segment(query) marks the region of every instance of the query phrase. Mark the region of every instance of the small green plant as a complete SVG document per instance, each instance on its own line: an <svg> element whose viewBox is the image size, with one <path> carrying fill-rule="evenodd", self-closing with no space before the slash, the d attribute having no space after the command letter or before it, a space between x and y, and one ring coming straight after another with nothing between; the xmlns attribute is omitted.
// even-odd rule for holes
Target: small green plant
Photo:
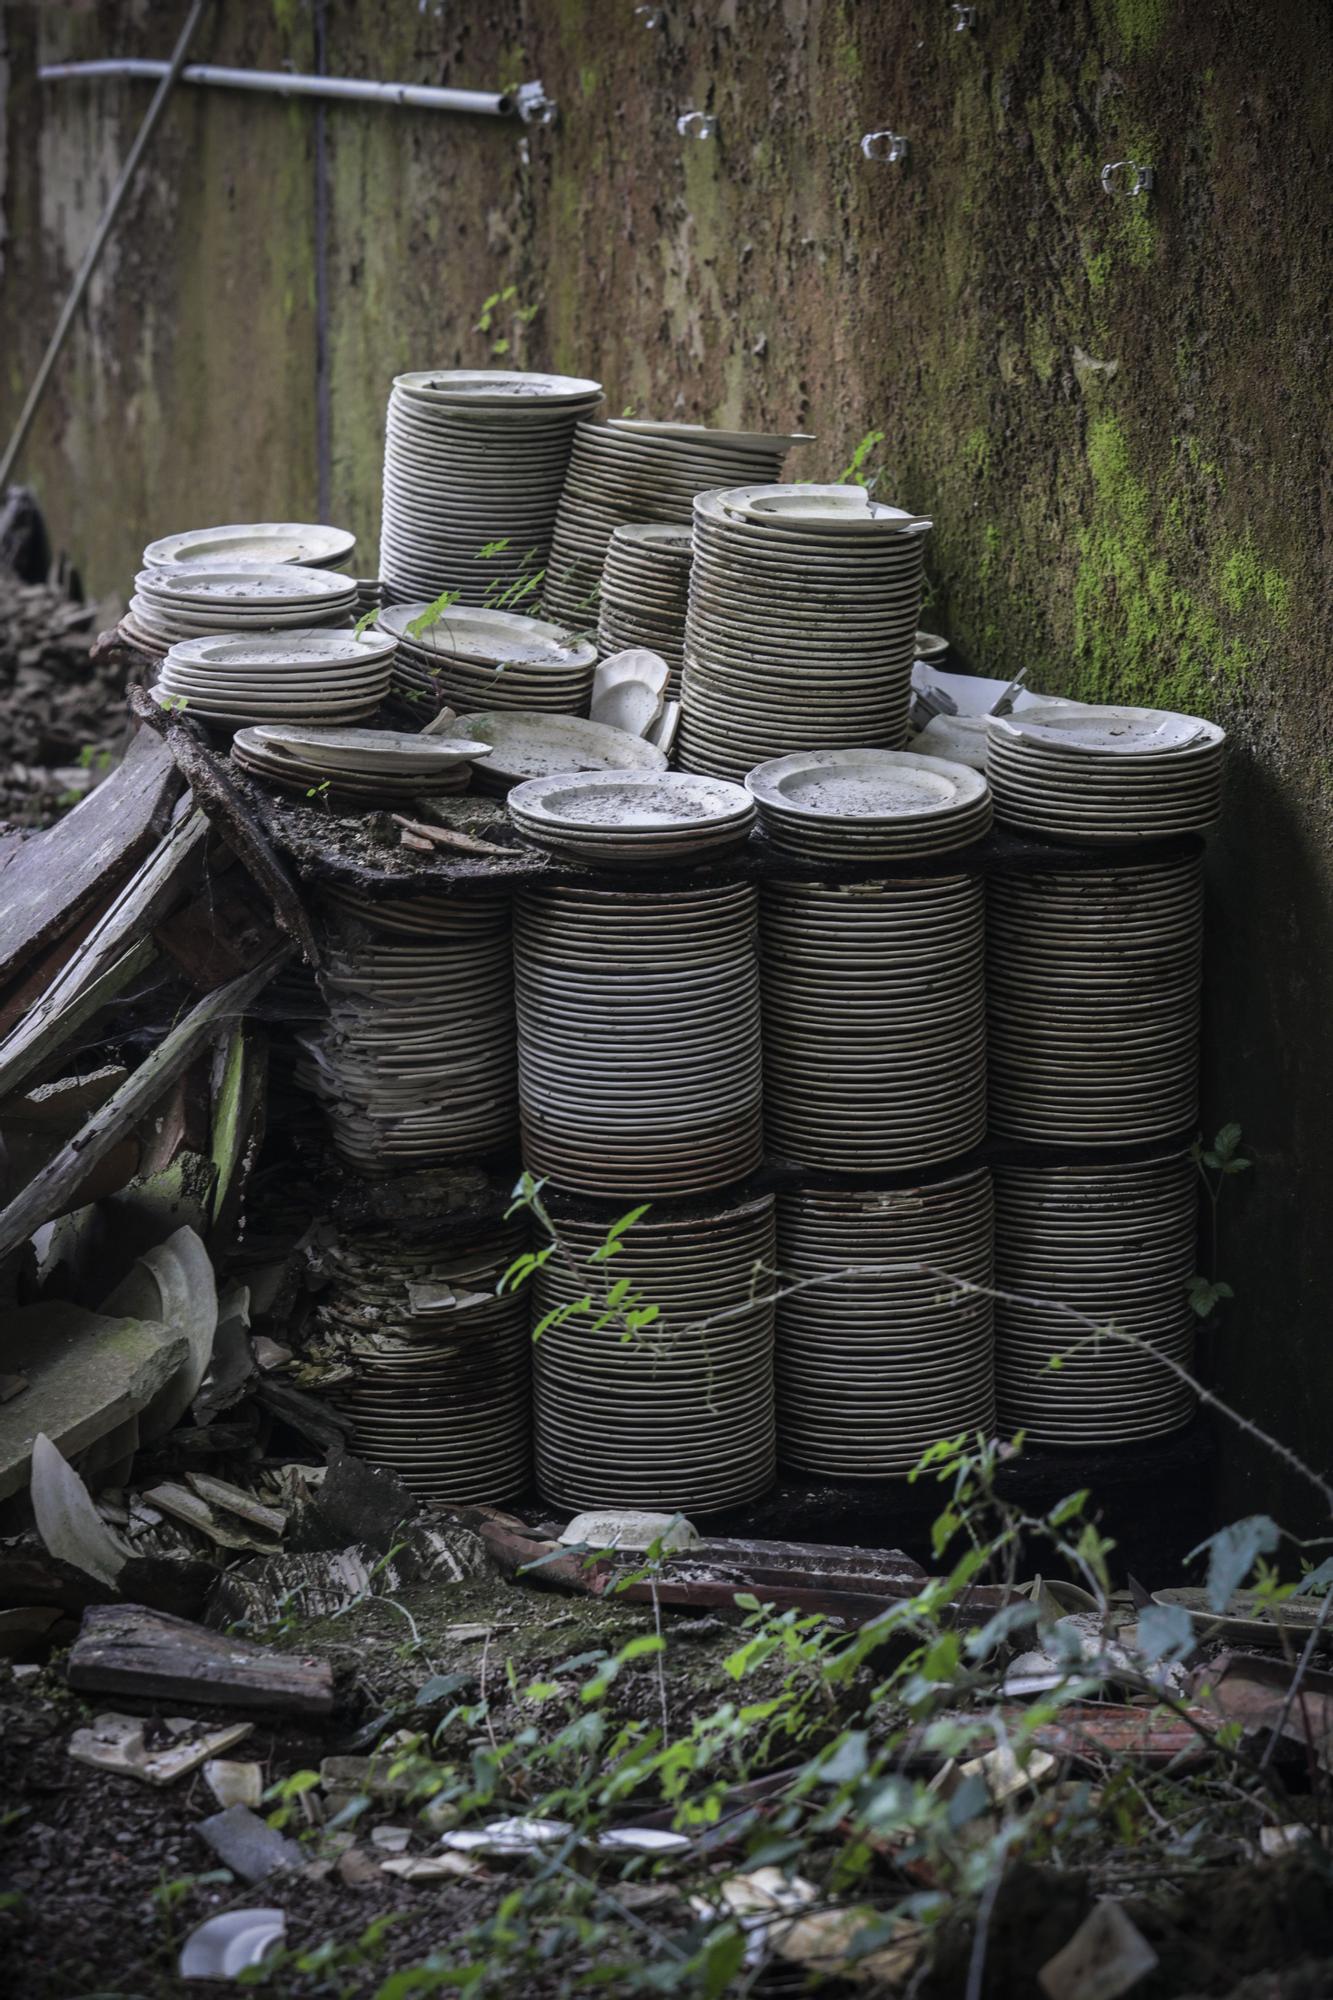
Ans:
<svg viewBox="0 0 1333 2000"><path fill-rule="evenodd" d="M377 605L364 614L355 624L353 631L354 637L358 638L362 636L366 630L378 623L381 613L381 608Z"/></svg>
<svg viewBox="0 0 1333 2000"><path fill-rule="evenodd" d="M1254 1162L1239 1151L1242 1133L1239 1123L1228 1123L1219 1130L1211 1146L1196 1142L1190 1149L1207 1197L1207 1243L1210 1269L1216 1273L1219 1244L1219 1207L1223 1191L1229 1180L1249 1170ZM1192 1309L1200 1319L1208 1318L1221 1303L1234 1297L1231 1286L1217 1277L1195 1273L1185 1284Z"/></svg>
<svg viewBox="0 0 1333 2000"><path fill-rule="evenodd" d="M518 286L511 284L499 291L491 294L483 303L475 330L490 335L496 328L497 316L503 308L509 308L506 318L510 325L525 326L531 323L540 309L540 304L517 305L512 303L518 296ZM491 342L490 351L494 356L501 357L510 352L511 342L507 336L501 335Z"/></svg>
<svg viewBox="0 0 1333 2000"><path fill-rule="evenodd" d="M450 590L446 589L415 618L407 623L406 630L409 636L416 638L432 627L461 598L461 591L457 589Z"/></svg>
<svg viewBox="0 0 1333 2000"><path fill-rule="evenodd" d="M882 467L868 473L864 470L868 457L884 440L886 435L882 430L871 429L863 436L854 449L848 464L840 474L837 483L843 484L854 483L873 491L882 475Z"/></svg>

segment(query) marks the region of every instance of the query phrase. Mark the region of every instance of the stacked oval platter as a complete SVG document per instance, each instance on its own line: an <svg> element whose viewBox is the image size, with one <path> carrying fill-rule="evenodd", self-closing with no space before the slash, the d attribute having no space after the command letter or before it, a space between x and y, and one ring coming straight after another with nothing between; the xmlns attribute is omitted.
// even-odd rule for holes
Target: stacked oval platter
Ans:
<svg viewBox="0 0 1333 2000"><path fill-rule="evenodd" d="M120 631L127 639L162 653L179 641L221 633L244 635L265 631L349 625L356 598L356 580L329 571L296 565L229 569L205 564L192 566L181 563L140 572Z"/></svg>
<svg viewBox="0 0 1333 2000"><path fill-rule="evenodd" d="M994 1417L994 1351L992 1301L992 1200L989 1173L981 1168L928 1185L890 1190L805 1189L779 1196L778 1258L782 1276L777 1323L779 1448L783 1461L828 1477L867 1478L907 1474L936 1439L962 1431L990 1435Z"/></svg>
<svg viewBox="0 0 1333 2000"><path fill-rule="evenodd" d="M293 725L262 725L240 729L232 741L232 758L242 770L276 788L308 797L329 795L333 802L389 801L451 794L467 790L473 759L487 750L487 744L460 737L426 736L386 730L304 728Z"/></svg>
<svg viewBox="0 0 1333 2000"><path fill-rule="evenodd" d="M583 422L576 433L558 513L542 600L550 611L581 626L598 624L598 597L608 545L615 529L622 524L651 522L689 525L693 496L709 489L778 478L789 447L806 440L790 435L737 432L667 421L614 419L601 426Z"/></svg>
<svg viewBox="0 0 1333 2000"><path fill-rule="evenodd" d="M1194 1389L1159 1358L1189 1368L1195 1322L1185 1286L1197 1263L1198 1175L1189 1154L1182 1152L1131 1165L1010 1167L996 1168L997 1379L1001 1420L1007 1428L1022 1427L1034 1441L1062 1444L1126 1442L1169 1432L1189 1421L1195 1405Z"/></svg>
<svg viewBox="0 0 1333 2000"><path fill-rule="evenodd" d="M682 768L740 779L757 764L792 752L857 745L900 748L907 736L925 532L930 523L871 501L861 486L769 486L703 493L694 502L694 549L684 658L679 758Z"/></svg>
<svg viewBox="0 0 1333 2000"><path fill-rule="evenodd" d="M992 805L987 779L966 766L905 752L870 748L795 753L766 763L747 774L745 784L757 804L760 821L772 845L784 853L813 861L889 862L957 851L982 838L991 825Z"/></svg>
<svg viewBox="0 0 1333 2000"><path fill-rule="evenodd" d="M397 640L393 681L395 695L425 716L446 705L458 710L513 708L572 715L587 714L598 654L593 643L573 641L561 625L515 613L454 605L435 615L432 604L416 602L390 606L381 612L375 629Z"/></svg>
<svg viewBox="0 0 1333 2000"><path fill-rule="evenodd" d="M1219 813L1225 733L1216 725L1197 717L1140 708L1036 704L1011 717L991 717L987 725L987 760L997 819L1006 825L1080 844L1116 845L1209 829Z"/></svg>
<svg viewBox="0 0 1333 2000"><path fill-rule="evenodd" d="M634 770L654 774L665 772L668 759L659 748L625 731L576 716L504 709L471 713L450 726L462 735L483 740L491 747L475 761L480 786L494 793L504 794L515 784L556 774L597 773Z"/></svg>
<svg viewBox="0 0 1333 2000"><path fill-rule="evenodd" d="M517 371L454 369L408 373L395 377L388 406L383 475L380 568L386 603L435 598L446 591L456 591L463 603L502 605L517 592L535 590L545 566L576 424L602 402L601 385L590 380Z"/></svg>
<svg viewBox="0 0 1333 2000"><path fill-rule="evenodd" d="M666 659L670 672L666 693L671 701L679 698L692 550L692 528L686 524L637 523L616 527L607 546L601 582L597 643L604 656L626 649L644 647Z"/></svg>
<svg viewBox="0 0 1333 2000"><path fill-rule="evenodd" d="M178 566L234 569L246 567L272 568L290 564L338 571L348 567L357 540L351 532L319 524L286 522L258 522L222 525L176 533L151 542L143 553L144 569Z"/></svg>
<svg viewBox="0 0 1333 2000"><path fill-rule="evenodd" d="M519 784L508 795L508 811L515 826L531 842L566 858L603 866L675 865L714 858L746 842L754 817L754 805L742 788L717 780L661 770L560 774Z"/></svg>
<svg viewBox="0 0 1333 2000"><path fill-rule="evenodd" d="M558 1217L559 1236L572 1263L553 1257L534 1276L534 1307L539 1318L556 1308L576 1308L543 1329L535 1344L535 1424L538 1486L546 1500L576 1508L631 1505L705 1515L756 1497L771 1484L774 1472L773 1307L774 1211L771 1196L665 1216L650 1210L620 1234L613 1261L592 1262L607 1233L605 1223ZM609 1287L627 1280L628 1298L657 1306L653 1322L636 1328L608 1305ZM593 1302L593 1311L576 1310L585 1295Z"/></svg>
<svg viewBox="0 0 1333 2000"><path fill-rule="evenodd" d="M745 883L658 891L550 885L518 892L514 930L524 1164L562 1189L635 1198L703 1192L738 1180L757 1166L762 1154L760 1031L755 936L755 890Z"/></svg>
<svg viewBox="0 0 1333 2000"><path fill-rule="evenodd" d="M991 1124L1007 1136L1059 1144L1116 1144L1162 1137L1185 1131L1197 1118L1202 962L1203 892L1201 859L1194 853L1179 859L990 877L987 924Z"/></svg>
<svg viewBox="0 0 1333 2000"><path fill-rule="evenodd" d="M219 635L176 642L168 651L155 689L159 699L204 720L222 725L284 721L329 725L356 722L374 715L388 694L394 649L392 637L318 629L246 636Z"/></svg>

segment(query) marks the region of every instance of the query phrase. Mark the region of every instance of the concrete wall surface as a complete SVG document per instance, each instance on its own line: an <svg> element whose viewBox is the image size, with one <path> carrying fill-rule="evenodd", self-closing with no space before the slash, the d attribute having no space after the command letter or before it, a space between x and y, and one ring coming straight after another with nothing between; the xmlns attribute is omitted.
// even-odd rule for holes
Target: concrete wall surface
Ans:
<svg viewBox="0 0 1333 2000"><path fill-rule="evenodd" d="M1333 1463L1333 1037L1333 801L1330 288L1333 12L1294 0L980 0L967 26L940 0L614 0L214 0L198 37L199 59L495 89L539 76L560 107L555 127L182 88L163 121L21 466L93 593L126 589L149 536L227 518L327 516L356 529L373 568L384 402L395 370L488 359L600 376L612 409L817 432L800 476L837 477L869 432L882 495L933 515L930 616L979 670L1082 696L1165 703L1218 718L1234 733L1228 815L1211 860L1206 1125L1239 1120L1256 1166L1226 1191L1219 1268L1236 1299L1202 1336L1206 1366L1225 1395L1323 1469ZM0 163L0 427L12 418L151 86L37 82L39 58L170 53L182 0L79 5L2 7L6 88ZM1221 1508L1310 1519L1309 1489L1223 1425ZM1154 167L1148 198L1103 193L1101 167L1127 158ZM890 126L909 140L899 165L866 161L861 134ZM681 138L675 119L691 107L716 114L712 141Z"/></svg>

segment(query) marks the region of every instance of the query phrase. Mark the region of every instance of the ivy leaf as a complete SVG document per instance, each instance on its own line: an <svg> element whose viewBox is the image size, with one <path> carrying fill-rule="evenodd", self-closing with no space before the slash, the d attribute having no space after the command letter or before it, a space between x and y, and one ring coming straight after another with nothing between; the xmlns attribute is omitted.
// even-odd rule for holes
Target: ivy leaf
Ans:
<svg viewBox="0 0 1333 2000"><path fill-rule="evenodd" d="M1210 1280L1198 1273L1184 1283L1190 1305L1199 1319L1207 1319L1220 1302L1235 1297L1232 1289L1225 1281Z"/></svg>
<svg viewBox="0 0 1333 2000"><path fill-rule="evenodd" d="M1205 1588L1210 1609L1219 1614L1224 1611L1234 1591L1244 1582L1259 1555L1272 1553L1279 1546L1280 1530L1269 1516L1260 1514L1245 1518L1224 1528L1191 1551L1187 1561L1208 1549L1209 1565Z"/></svg>
<svg viewBox="0 0 1333 2000"><path fill-rule="evenodd" d="M1189 1615L1182 1607L1150 1605L1140 1613L1138 1621L1138 1639L1140 1648L1149 1661L1174 1661L1185 1657L1195 1645L1195 1634Z"/></svg>

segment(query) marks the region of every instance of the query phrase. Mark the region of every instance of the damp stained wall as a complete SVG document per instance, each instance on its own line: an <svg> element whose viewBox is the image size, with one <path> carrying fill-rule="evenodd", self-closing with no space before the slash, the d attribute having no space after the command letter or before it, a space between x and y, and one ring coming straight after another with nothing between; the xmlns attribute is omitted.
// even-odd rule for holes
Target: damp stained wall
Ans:
<svg viewBox="0 0 1333 2000"><path fill-rule="evenodd" d="M881 494L933 515L929 616L978 670L1084 696L1168 703L1223 720L1234 746L1227 820L1210 858L1206 1124L1240 1121L1256 1168L1226 1191L1218 1269L1237 1297L1201 1340L1205 1369L1227 1397L1325 1471L1333 1461L1333 1049L1333 717L1330 713L1330 320L1333 15L1289 0L978 0L971 28L942 0L665 0L655 26L628 0L326 0L217 0L196 45L199 58L274 68L323 65L332 73L496 88L540 76L561 111L549 132L497 121L180 89L100 271L22 466L92 593L125 592L149 536L219 518L309 516L320 507L356 530L373 569L384 401L397 369L503 360L600 376L613 409L818 433L795 473L836 478L869 431ZM37 57L168 53L183 4L4 6L0 69L8 75L0 165L0 424L11 418L149 92L146 84L39 85ZM1309 1491L1223 1425L1219 1507L1309 1519ZM1157 186L1147 201L1104 195L1100 167L1127 157L1153 164ZM859 136L889 125L909 138L902 165L867 163ZM691 107L717 115L714 141L683 141L674 120ZM480 332L483 302L514 288Z"/></svg>

